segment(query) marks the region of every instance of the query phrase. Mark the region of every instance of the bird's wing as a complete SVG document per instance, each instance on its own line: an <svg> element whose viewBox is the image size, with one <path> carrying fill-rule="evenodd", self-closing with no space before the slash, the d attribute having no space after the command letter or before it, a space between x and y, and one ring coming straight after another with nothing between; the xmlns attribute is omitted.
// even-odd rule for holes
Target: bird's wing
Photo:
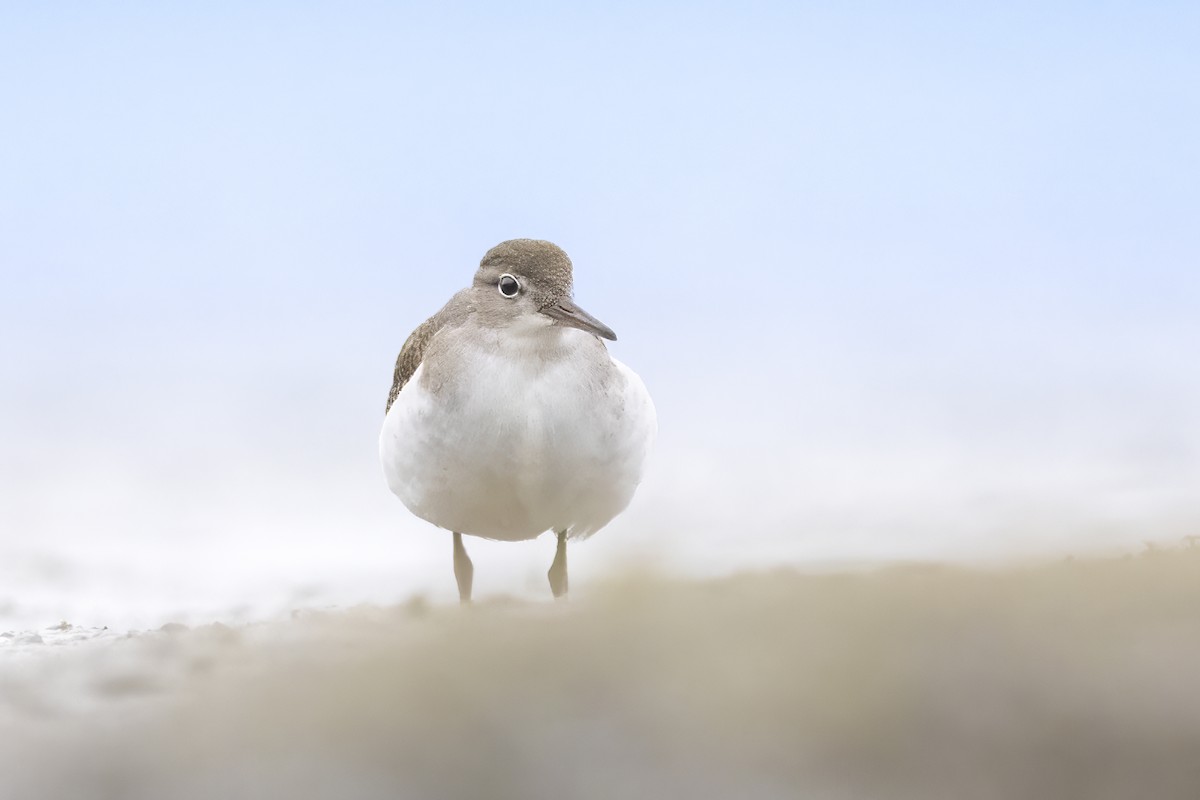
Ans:
<svg viewBox="0 0 1200 800"><path fill-rule="evenodd" d="M457 294L436 314L428 319L413 331L403 345L395 364L393 380L385 409L385 415L389 411L396 398L422 362L429 344L437 333L447 327L460 324L471 311L464 291Z"/></svg>

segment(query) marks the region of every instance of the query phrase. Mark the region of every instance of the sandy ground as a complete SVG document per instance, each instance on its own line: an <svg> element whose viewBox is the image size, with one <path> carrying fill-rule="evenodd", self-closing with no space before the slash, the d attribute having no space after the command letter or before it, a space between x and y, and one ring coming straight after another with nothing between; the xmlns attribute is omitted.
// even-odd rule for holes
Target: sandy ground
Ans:
<svg viewBox="0 0 1200 800"><path fill-rule="evenodd" d="M469 608L431 607L418 599L400 607L298 612L288 619L245 626L167 627L134 635L70 627L0 634L0 798L189 798L923 798L1194 798L1200 795L1200 550L1196 549L985 571L930 566L819 576L780 572L692 582L635 576L578 593L568 605L534 604L494 599Z"/></svg>

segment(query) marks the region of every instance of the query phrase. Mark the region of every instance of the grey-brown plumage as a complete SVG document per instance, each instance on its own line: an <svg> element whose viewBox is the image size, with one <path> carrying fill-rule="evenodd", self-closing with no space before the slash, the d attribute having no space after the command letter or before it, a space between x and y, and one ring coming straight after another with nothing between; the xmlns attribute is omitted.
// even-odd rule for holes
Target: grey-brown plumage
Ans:
<svg viewBox="0 0 1200 800"><path fill-rule="evenodd" d="M392 385L388 397L385 413L390 409L396 398L422 362L429 344L435 335L446 327L460 325L471 315L479 312L478 304L472 302L472 288L491 288L502 274L508 273L523 277L538 309L550 307L560 300L571 297L573 282L572 262L564 251L549 241L530 239L514 239L497 244L485 254L475 275L473 287L457 292L442 309L415 329L405 342L396 360Z"/></svg>
<svg viewBox="0 0 1200 800"><path fill-rule="evenodd" d="M556 245L548 241L529 239L516 239L503 242L490 249L484 256L475 277L475 285L493 283L493 277L503 273L510 273L526 277L531 285L537 306L542 309L563 297L571 297L573 285L573 265L566 253Z"/></svg>
<svg viewBox="0 0 1200 800"><path fill-rule="evenodd" d="M430 341L444 326L458 324L470 314L469 302L465 290L458 293L438 312L415 329L405 342L397 358L394 370L393 382L388 396L385 414L389 411L396 398L420 365Z"/></svg>

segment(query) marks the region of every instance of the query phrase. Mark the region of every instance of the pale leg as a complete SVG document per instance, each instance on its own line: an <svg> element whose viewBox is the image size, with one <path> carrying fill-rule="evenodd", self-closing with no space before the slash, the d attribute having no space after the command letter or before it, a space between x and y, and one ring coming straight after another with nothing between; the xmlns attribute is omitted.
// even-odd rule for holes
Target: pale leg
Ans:
<svg viewBox="0 0 1200 800"><path fill-rule="evenodd" d="M560 598L566 596L568 589L568 578L566 552L566 530L556 531L557 539L557 546L555 558L548 572L548 577L554 598Z"/></svg>
<svg viewBox="0 0 1200 800"><path fill-rule="evenodd" d="M461 533L453 532L454 560L454 571L460 595L460 601L465 604L471 601L473 574L473 565L464 547Z"/></svg>

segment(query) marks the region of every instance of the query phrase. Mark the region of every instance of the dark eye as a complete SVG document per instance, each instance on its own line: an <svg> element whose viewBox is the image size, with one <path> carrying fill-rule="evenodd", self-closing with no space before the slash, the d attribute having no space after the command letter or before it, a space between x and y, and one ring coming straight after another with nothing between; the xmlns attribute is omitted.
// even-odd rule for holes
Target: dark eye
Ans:
<svg viewBox="0 0 1200 800"><path fill-rule="evenodd" d="M509 274L505 274L500 277L498 284L499 291L504 297L511 298L516 296L520 290L520 285L517 279L513 276Z"/></svg>

